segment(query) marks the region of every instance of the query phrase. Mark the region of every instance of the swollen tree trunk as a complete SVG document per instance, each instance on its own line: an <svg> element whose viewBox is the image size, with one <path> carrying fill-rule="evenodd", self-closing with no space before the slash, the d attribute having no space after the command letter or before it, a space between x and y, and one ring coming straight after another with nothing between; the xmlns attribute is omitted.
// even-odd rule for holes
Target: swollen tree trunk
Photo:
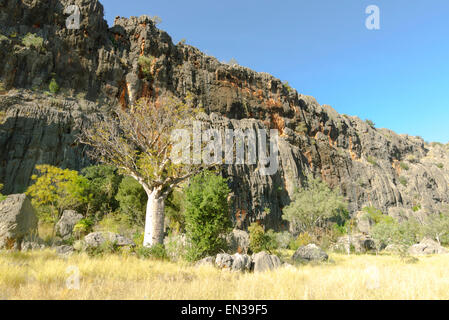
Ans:
<svg viewBox="0 0 449 320"><path fill-rule="evenodd" d="M164 239L164 222L165 196L161 195L160 190L155 189L150 191L147 191L148 199L146 211L145 230L144 237L144 241L143 245L147 248L156 244L162 244Z"/></svg>

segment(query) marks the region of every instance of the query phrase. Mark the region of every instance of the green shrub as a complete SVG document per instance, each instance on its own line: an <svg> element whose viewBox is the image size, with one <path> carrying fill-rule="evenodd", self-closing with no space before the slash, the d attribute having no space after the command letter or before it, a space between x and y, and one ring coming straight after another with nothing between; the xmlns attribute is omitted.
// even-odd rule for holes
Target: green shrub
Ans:
<svg viewBox="0 0 449 320"><path fill-rule="evenodd" d="M143 227L145 223L146 208L146 204L148 199L147 195L143 188L134 178L126 176L122 180L119 185L117 194L115 197L119 204L119 208L120 212L127 216L130 225L135 225Z"/></svg>
<svg viewBox="0 0 449 320"><path fill-rule="evenodd" d="M135 252L139 258L150 258L158 260L168 260L168 256L164 246L163 244L156 244L150 247L146 247L140 246L135 249Z"/></svg>
<svg viewBox="0 0 449 320"><path fill-rule="evenodd" d="M444 164L443 163L439 163L435 165L440 169L443 169L444 168Z"/></svg>
<svg viewBox="0 0 449 320"><path fill-rule="evenodd" d="M375 128L375 123L371 120L367 119L366 118L365 123L371 127L371 128Z"/></svg>
<svg viewBox="0 0 449 320"><path fill-rule="evenodd" d="M408 182L407 178L406 178L402 176L400 177L399 178L400 185L401 183L403 186L407 186Z"/></svg>
<svg viewBox="0 0 449 320"><path fill-rule="evenodd" d="M59 86L56 81L53 77L49 85L49 89L51 93L56 94L58 93L60 89Z"/></svg>
<svg viewBox="0 0 449 320"><path fill-rule="evenodd" d="M27 33L22 40L22 44L29 48L34 47L37 51L41 51L43 47L43 38L40 37L35 35L36 34Z"/></svg>
<svg viewBox="0 0 449 320"><path fill-rule="evenodd" d="M409 170L409 166L405 163L404 162L400 162L400 167L404 170Z"/></svg>
<svg viewBox="0 0 449 320"><path fill-rule="evenodd" d="M78 236L78 238L82 238L81 237L86 235L91 231L94 224L93 220L90 218L83 218L75 225L73 230L74 234Z"/></svg>
<svg viewBox="0 0 449 320"><path fill-rule="evenodd" d="M284 81L283 84L283 85L287 90L290 94L292 92L295 90L290 86L288 81Z"/></svg>
<svg viewBox="0 0 449 320"><path fill-rule="evenodd" d="M361 210L366 214L366 217L370 219L376 224L383 222L389 223L393 223L394 219L391 217L382 213L382 211L374 207L365 207Z"/></svg>
<svg viewBox="0 0 449 320"><path fill-rule="evenodd" d="M149 80L150 80L152 76L151 72L151 68L155 58L151 56L150 57L144 56L143 55L139 57L138 62L139 65L144 76Z"/></svg>
<svg viewBox="0 0 449 320"><path fill-rule="evenodd" d="M66 169L62 169L48 165L37 165L36 168L38 175L34 175L30 178L36 182L27 189L26 194L31 197L33 205L37 212L38 217L48 222L56 222L64 210L70 209L82 212L86 212L86 207L90 199L88 180L84 177L79 175L77 171Z"/></svg>
<svg viewBox="0 0 449 320"><path fill-rule="evenodd" d="M118 252L119 252L119 247L115 242L109 241L104 241L100 246L96 247L90 247L86 248L86 253L90 256L101 256L110 254L114 254Z"/></svg>
<svg viewBox="0 0 449 320"><path fill-rule="evenodd" d="M166 199L165 204L165 215L168 222L169 232L173 234L179 234L185 232L185 194L181 191L177 190L173 190Z"/></svg>
<svg viewBox="0 0 449 320"><path fill-rule="evenodd" d="M295 191L292 197L292 203L283 209L283 214L282 218L290 223L290 227L294 234L298 234L302 232L310 232L314 231L316 227L323 228L327 227L330 222L338 220L347 212L347 204L337 189L332 189L324 182L319 179L314 179L310 174L305 187L299 188Z"/></svg>
<svg viewBox="0 0 449 320"><path fill-rule="evenodd" d="M89 213L102 215L107 213L116 211L119 207L119 203L115 197L118 192L119 186L123 178L123 176L119 174L117 169L111 166L98 165L85 168L80 172L88 181L88 191L91 196L88 204Z"/></svg>
<svg viewBox="0 0 449 320"><path fill-rule="evenodd" d="M434 214L427 216L424 222L422 229L422 237L428 237L433 239L439 243L445 245L449 244L449 213L441 213L439 214Z"/></svg>
<svg viewBox="0 0 449 320"><path fill-rule="evenodd" d="M412 207L413 212L417 212L417 211L421 210L421 205L419 204Z"/></svg>
<svg viewBox="0 0 449 320"><path fill-rule="evenodd" d="M303 135L307 134L308 131L307 126L305 122L300 122L295 129L295 133L296 132L299 134Z"/></svg>
<svg viewBox="0 0 449 320"><path fill-rule="evenodd" d="M253 222L248 228L249 236L249 248L252 253L257 253L263 251L267 251L272 253L274 250L278 248L278 244L276 240L276 234L271 230L265 232L264 228L257 222Z"/></svg>
<svg viewBox="0 0 449 320"><path fill-rule="evenodd" d="M416 243L420 240L421 230L421 225L414 219L410 219L399 224L396 220L384 220L374 225L371 230L371 236L374 241L377 250L380 250L390 244L398 246L403 253L405 253L406 249L410 246Z"/></svg>
<svg viewBox="0 0 449 320"><path fill-rule="evenodd" d="M226 248L226 241L224 235L230 231L231 227L231 221L229 215L229 209L227 200L230 190L227 184L227 180L209 171L205 171L195 176L191 179L190 184L186 189L186 208L185 212L186 230L186 235L188 240L191 245L187 254L187 259L192 260L200 259L208 255L213 255Z"/></svg>
<svg viewBox="0 0 449 320"><path fill-rule="evenodd" d="M0 193L0 202L6 199L8 197L6 196L5 196ZM0 192L3 188L3 184L0 184Z"/></svg>
<svg viewBox="0 0 449 320"><path fill-rule="evenodd" d="M300 233L296 239L290 242L289 247L291 250L295 250L296 251L299 247L308 245L308 244L312 243L313 239L312 238L308 232L303 232L305 233Z"/></svg>
<svg viewBox="0 0 449 320"><path fill-rule="evenodd" d="M368 156L367 158L367 162L374 166L377 166L378 164L375 158L371 156Z"/></svg>

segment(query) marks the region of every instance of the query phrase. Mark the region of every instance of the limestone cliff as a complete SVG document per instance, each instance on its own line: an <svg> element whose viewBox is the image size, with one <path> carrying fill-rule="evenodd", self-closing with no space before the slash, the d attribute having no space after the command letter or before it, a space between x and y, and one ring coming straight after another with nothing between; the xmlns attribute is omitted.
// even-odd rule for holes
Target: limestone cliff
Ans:
<svg viewBox="0 0 449 320"><path fill-rule="evenodd" d="M358 118L339 114L329 106L318 104L314 98L300 94L269 74L256 72L241 66L224 64L193 47L180 43L175 45L168 34L158 29L149 17L116 18L114 26L109 28L103 17L103 7L97 0L0 0L0 142L0 181L5 184L5 193L23 191L30 182L30 177L35 165L41 163L79 169L91 163L85 153L85 147L76 142L76 135L83 126L96 119L96 114L119 107L126 108L143 96L157 101L169 93L182 99L189 95L193 97L195 105L201 107L210 115L210 119L228 128L244 128L255 126L278 129L281 133L280 146L280 169L274 176L261 176L252 166L223 166L223 174L230 177L235 221L239 227L246 227L250 221L260 220L277 229L284 227L281 217L283 207L288 205L294 186L302 182L307 171L321 177L332 186L339 186L349 201L351 213L365 206L372 205L395 217L419 216L443 210L449 202L448 184L449 178L449 159L447 146L425 143L421 138L398 134L386 129L376 129ZM80 30L66 29L64 8L73 2L81 8ZM43 38L42 47L26 45L22 40L29 32ZM56 97L45 93L53 77L61 89ZM144 73L138 63L139 56L149 57L151 72Z"/></svg>

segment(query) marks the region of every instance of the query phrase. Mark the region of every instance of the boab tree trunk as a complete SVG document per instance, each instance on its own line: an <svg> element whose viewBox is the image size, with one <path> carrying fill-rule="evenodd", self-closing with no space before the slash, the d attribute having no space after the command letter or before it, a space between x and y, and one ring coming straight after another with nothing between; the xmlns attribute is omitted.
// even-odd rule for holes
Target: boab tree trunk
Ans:
<svg viewBox="0 0 449 320"><path fill-rule="evenodd" d="M143 244L146 248L156 244L162 244L164 239L164 224L165 216L164 212L165 206L165 195L161 194L160 190L155 189L147 193L148 195L148 200L146 210L145 228L144 235L144 240Z"/></svg>

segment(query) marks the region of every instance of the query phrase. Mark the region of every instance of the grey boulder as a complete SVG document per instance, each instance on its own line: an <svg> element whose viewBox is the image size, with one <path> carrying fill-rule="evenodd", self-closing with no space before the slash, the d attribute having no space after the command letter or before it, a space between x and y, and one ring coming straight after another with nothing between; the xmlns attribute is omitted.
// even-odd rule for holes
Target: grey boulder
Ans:
<svg viewBox="0 0 449 320"><path fill-rule="evenodd" d="M24 194L15 194L7 197L4 201L0 202L0 249L21 249L22 240L27 236L37 234L37 228L38 220L36 216L35 211L28 197Z"/></svg>
<svg viewBox="0 0 449 320"><path fill-rule="evenodd" d="M56 235L60 237L65 240L66 239L70 238L71 235L76 224L82 219L83 219L83 215L80 214L73 210L65 210L62 215L60 219L55 226Z"/></svg>
<svg viewBox="0 0 449 320"><path fill-rule="evenodd" d="M231 270L234 271L250 271L251 269L252 264L252 260L250 256L246 254L241 254L237 253L232 256L232 263Z"/></svg>
<svg viewBox="0 0 449 320"><path fill-rule="evenodd" d="M215 257L211 256L209 256L199 260L196 264L196 266L214 266L215 264Z"/></svg>
<svg viewBox="0 0 449 320"><path fill-rule="evenodd" d="M313 244L308 244L307 246L303 246L299 247L295 253L293 254L292 259L297 262L303 262L320 261L324 261L328 260L328 255L320 248L317 245Z"/></svg>
<svg viewBox="0 0 449 320"><path fill-rule="evenodd" d="M135 246L135 243L131 240L121 235L111 232L94 232L87 235L84 239L85 244L87 248L96 248L102 245L107 242L113 243L118 246Z"/></svg>
<svg viewBox="0 0 449 320"><path fill-rule="evenodd" d="M424 238L419 244L412 245L408 250L408 253L412 255L420 255L439 254L445 254L449 253L449 251L433 240L428 238Z"/></svg>
<svg viewBox="0 0 449 320"><path fill-rule="evenodd" d="M253 255L252 257L254 268L254 272L263 272L276 269L282 266L281 260L277 256L268 254L268 253L263 251Z"/></svg>
<svg viewBox="0 0 449 320"><path fill-rule="evenodd" d="M226 253L222 253L217 255L215 260L215 264L218 268L223 269L229 269L231 268L233 263L233 259L232 256Z"/></svg>

